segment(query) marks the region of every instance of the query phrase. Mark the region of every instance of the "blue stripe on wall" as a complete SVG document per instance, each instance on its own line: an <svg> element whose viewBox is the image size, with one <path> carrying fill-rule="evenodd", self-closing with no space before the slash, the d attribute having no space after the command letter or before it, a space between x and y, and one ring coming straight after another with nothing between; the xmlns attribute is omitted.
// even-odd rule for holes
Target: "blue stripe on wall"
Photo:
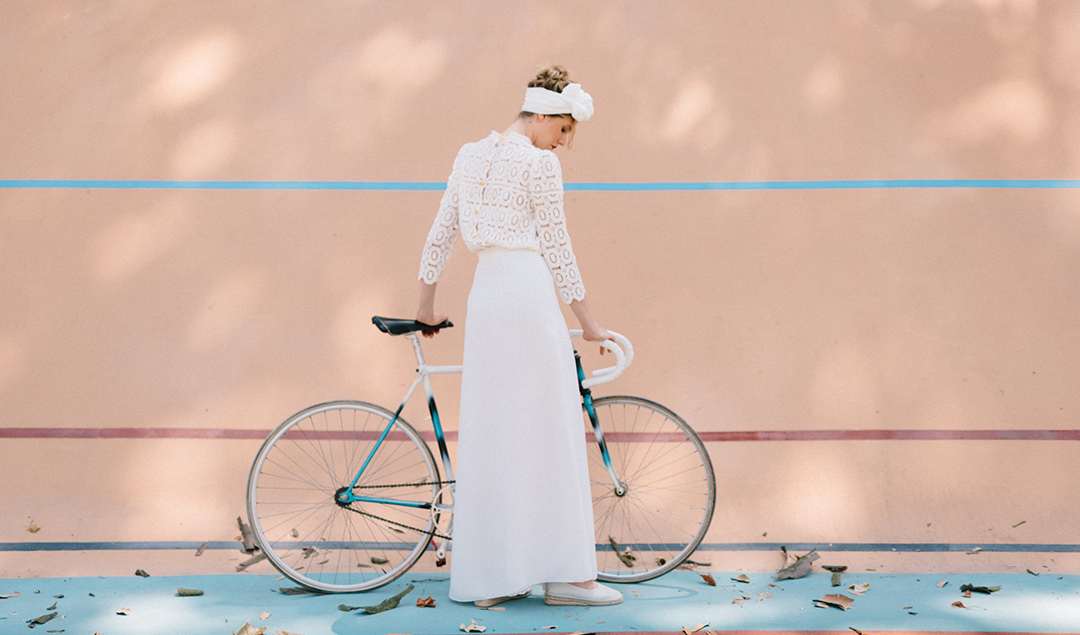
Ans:
<svg viewBox="0 0 1080 635"><path fill-rule="evenodd" d="M642 192L659 191L835 190L868 189L907 189L932 188L973 189L1080 189L1080 179L900 179L892 180L755 181L657 182L583 182L565 183L566 191ZM373 181L206 181L184 180L120 180L10 179L0 181L0 189L144 189L199 190L284 190L437 191L445 190L445 182Z"/></svg>

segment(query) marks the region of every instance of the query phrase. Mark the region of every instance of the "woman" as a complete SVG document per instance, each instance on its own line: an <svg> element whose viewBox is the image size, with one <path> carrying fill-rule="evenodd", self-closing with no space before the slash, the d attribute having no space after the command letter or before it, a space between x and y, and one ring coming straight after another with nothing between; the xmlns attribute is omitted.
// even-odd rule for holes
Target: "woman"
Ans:
<svg viewBox="0 0 1080 635"><path fill-rule="evenodd" d="M576 315L587 341L602 341L610 336L591 315L565 224L561 167L552 151L571 142L577 122L589 119L593 110L591 97L569 79L565 68L555 66L542 69L528 86L522 112L506 130L461 147L423 253L418 321L435 326L447 318L434 310L435 287L459 235L479 258L466 316L459 428L450 598L486 607L529 595L534 584L544 584L546 603L562 605L606 605L622 602L621 593L597 583L593 521L583 425L573 352L554 288Z"/></svg>

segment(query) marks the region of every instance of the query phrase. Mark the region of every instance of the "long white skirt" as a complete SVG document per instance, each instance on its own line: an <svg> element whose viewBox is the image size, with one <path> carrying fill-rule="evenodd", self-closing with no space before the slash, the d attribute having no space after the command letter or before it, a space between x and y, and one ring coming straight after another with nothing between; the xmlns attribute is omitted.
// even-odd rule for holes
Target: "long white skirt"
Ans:
<svg viewBox="0 0 1080 635"><path fill-rule="evenodd" d="M597 571L584 427L572 348L551 276L540 254L532 251L491 248L481 251L467 306L454 505L450 598L457 601L471 601L516 594L543 582L580 582L594 579Z"/></svg>

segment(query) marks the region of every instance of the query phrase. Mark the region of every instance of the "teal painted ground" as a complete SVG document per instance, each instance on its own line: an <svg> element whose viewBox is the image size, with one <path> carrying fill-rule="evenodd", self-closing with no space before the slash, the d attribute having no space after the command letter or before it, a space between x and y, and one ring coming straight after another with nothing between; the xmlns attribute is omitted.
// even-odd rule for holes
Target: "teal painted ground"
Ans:
<svg viewBox="0 0 1080 635"><path fill-rule="evenodd" d="M749 574L750 584L733 582L734 573L713 573L718 586L707 586L696 573L679 571L648 583L618 586L627 599L619 606L591 608L558 608L545 606L539 586L530 598L505 604L506 611L487 611L449 601L447 575L411 574L381 589L361 595L283 595L278 588L292 585L273 576L243 575L0 579L0 595L22 594L0 600L0 632L27 632L27 621L50 612L53 603L58 616L33 631L112 635L137 634L229 635L245 623L302 635L404 633L417 635L460 633L459 626L472 620L487 627L487 633L633 631L675 631L707 622L715 630L878 630L1028 632L1064 633L1080 631L1080 577L1024 574L931 575L844 574L843 587L831 587L829 574L815 572L800 580L774 582L768 574ZM396 609L377 615L338 611L338 605L373 605L411 585L416 587ZM815 608L813 599L842 590L855 600L850 610ZM961 598L959 588L963 583L1002 587L998 593ZM177 597L177 586L204 590L202 597ZM848 584L871 584L863 598L849 593ZM437 602L436 608L417 608L415 599L431 595ZM958 599L971 609L952 607ZM943 577L950 583L940 589L937 585ZM117 615L119 609L130 609L130 615Z"/></svg>

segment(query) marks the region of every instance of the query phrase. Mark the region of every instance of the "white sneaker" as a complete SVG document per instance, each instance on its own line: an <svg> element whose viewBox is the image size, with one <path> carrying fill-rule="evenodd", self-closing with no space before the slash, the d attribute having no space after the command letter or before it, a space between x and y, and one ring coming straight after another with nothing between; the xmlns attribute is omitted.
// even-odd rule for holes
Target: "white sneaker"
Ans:
<svg viewBox="0 0 1080 635"><path fill-rule="evenodd" d="M619 604L624 600L621 593L609 587L599 584L594 589L586 589L567 583L544 583L546 605L601 606Z"/></svg>

